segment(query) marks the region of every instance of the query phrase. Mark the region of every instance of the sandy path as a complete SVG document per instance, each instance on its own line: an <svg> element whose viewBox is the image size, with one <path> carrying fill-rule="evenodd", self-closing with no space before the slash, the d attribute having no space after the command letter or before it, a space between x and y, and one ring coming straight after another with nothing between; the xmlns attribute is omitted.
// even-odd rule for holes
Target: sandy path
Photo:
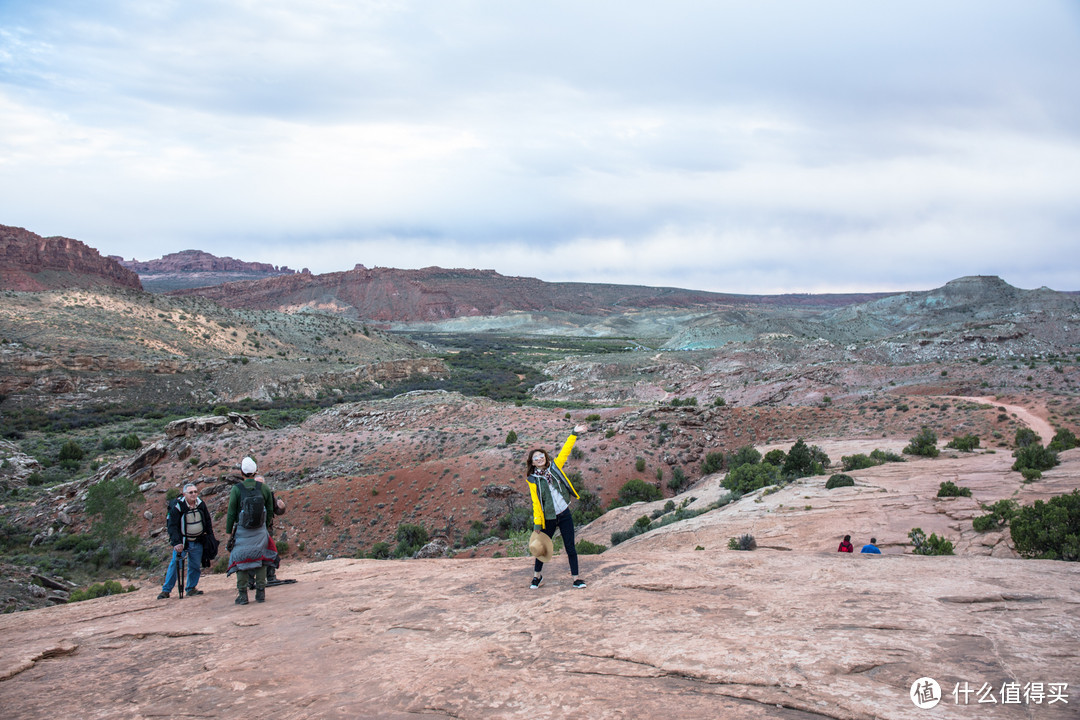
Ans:
<svg viewBox="0 0 1080 720"><path fill-rule="evenodd" d="M1005 404L998 401L991 397L961 397L961 399L982 403L986 403L1005 408L1009 412L1015 414L1019 420L1040 435L1044 444L1048 444L1055 434L1055 430L1047 420L1037 415L1031 410L1022 406Z"/></svg>

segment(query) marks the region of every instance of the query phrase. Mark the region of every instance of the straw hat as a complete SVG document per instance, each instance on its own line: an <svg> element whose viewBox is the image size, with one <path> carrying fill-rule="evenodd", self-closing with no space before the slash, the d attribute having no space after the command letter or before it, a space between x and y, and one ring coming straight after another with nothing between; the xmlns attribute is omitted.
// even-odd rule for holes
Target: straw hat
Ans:
<svg viewBox="0 0 1080 720"><path fill-rule="evenodd" d="M535 558L545 563L550 562L552 558L554 550L552 540L549 536L544 533L534 530L530 536L528 546L530 554Z"/></svg>

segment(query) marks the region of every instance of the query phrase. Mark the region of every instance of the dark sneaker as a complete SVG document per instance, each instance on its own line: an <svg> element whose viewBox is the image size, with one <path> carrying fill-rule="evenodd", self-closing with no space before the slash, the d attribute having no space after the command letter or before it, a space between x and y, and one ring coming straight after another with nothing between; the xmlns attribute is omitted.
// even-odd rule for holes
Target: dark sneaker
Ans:
<svg viewBox="0 0 1080 720"><path fill-rule="evenodd" d="M249 603L247 590L246 588L239 591L234 603L238 605L245 605Z"/></svg>
<svg viewBox="0 0 1080 720"><path fill-rule="evenodd" d="M257 603L261 603L265 602L265 589L257 589L255 592L255 600Z"/></svg>
<svg viewBox="0 0 1080 720"><path fill-rule="evenodd" d="M163 591L162 590L157 597L157 599L166 599L170 597L170 592Z"/></svg>
<svg viewBox="0 0 1080 720"><path fill-rule="evenodd" d="M196 588L185 590L186 595L191 596L195 596L204 594L204 592Z"/></svg>
<svg viewBox="0 0 1080 720"><path fill-rule="evenodd" d="M587 587L586 583L582 579L577 579L572 582L572 587L578 589L583 589Z"/></svg>
<svg viewBox="0 0 1080 720"><path fill-rule="evenodd" d="M534 576L531 583L530 588L535 589L539 588L543 581L542 575L540 576Z"/></svg>

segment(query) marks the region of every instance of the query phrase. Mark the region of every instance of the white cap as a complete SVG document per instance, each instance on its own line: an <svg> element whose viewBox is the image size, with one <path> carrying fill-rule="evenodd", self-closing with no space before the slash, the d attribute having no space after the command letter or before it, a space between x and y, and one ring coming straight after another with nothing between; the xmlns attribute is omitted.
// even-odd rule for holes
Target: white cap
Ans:
<svg viewBox="0 0 1080 720"><path fill-rule="evenodd" d="M249 457L244 457L241 463L241 469L244 475L253 475L257 470L257 466L254 460Z"/></svg>

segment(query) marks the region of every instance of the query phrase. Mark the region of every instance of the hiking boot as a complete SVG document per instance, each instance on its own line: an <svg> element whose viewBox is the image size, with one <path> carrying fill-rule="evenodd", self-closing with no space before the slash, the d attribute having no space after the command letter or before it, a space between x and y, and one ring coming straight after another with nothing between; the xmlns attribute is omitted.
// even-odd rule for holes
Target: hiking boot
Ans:
<svg viewBox="0 0 1080 720"><path fill-rule="evenodd" d="M195 596L204 594L204 592L195 588L193 588L185 591L187 596Z"/></svg>
<svg viewBox="0 0 1080 720"><path fill-rule="evenodd" d="M542 575L538 576L534 576L531 583L530 588L535 589L539 588L543 581Z"/></svg>
<svg viewBox="0 0 1080 720"><path fill-rule="evenodd" d="M161 591L157 597L157 599L166 599L170 597L170 592L165 591Z"/></svg>
<svg viewBox="0 0 1080 720"><path fill-rule="evenodd" d="M246 588L238 590L238 594L234 602L235 604L240 605L245 605L249 603L248 596L248 592Z"/></svg>
<svg viewBox="0 0 1080 720"><path fill-rule="evenodd" d="M572 584L572 587L576 589L583 589L587 587L586 583L580 579L575 579Z"/></svg>
<svg viewBox="0 0 1080 720"><path fill-rule="evenodd" d="M259 589L256 589L255 594L255 600L257 603L261 603L265 602L265 591L264 587Z"/></svg>

